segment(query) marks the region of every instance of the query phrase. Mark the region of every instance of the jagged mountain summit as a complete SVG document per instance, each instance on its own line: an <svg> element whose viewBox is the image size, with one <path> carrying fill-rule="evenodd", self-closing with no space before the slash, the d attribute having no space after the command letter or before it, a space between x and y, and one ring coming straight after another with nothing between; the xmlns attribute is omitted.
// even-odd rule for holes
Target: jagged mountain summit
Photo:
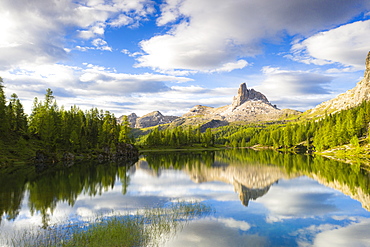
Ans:
<svg viewBox="0 0 370 247"><path fill-rule="evenodd" d="M194 106L190 111L181 117L173 116L165 116L157 110L141 117L139 117L134 113L128 115L128 120L132 128L144 128L164 124L173 123L174 126L183 125L196 125L201 124L201 129L218 127L226 125L230 122L234 122L238 121L247 122L265 121L276 120L282 117L294 114L300 114L301 112L289 109L279 110L276 106L271 104L265 95L253 89L248 89L245 83L242 83L238 90L238 94L234 96L231 104L217 108L199 105Z"/></svg>
<svg viewBox="0 0 370 247"><path fill-rule="evenodd" d="M155 126L157 125L170 123L180 117L176 116L164 116L161 112L157 111L153 111L153 112L147 114L141 117L139 117L134 113L130 113L132 114L128 115L128 120L130 124L130 127L135 128L143 128Z"/></svg>
<svg viewBox="0 0 370 247"><path fill-rule="evenodd" d="M231 105L216 108L198 105L190 109L190 111L182 116L183 118L196 117L200 117L208 119L213 119L225 121L229 122L242 121L262 121L275 120L285 115L293 114L297 114L300 112L286 109L282 110L278 109L276 105L272 105L268 100L266 96L259 92L252 89L248 89L245 83L242 83L238 90L238 94L234 97Z"/></svg>
<svg viewBox="0 0 370 247"><path fill-rule="evenodd" d="M363 79L357 83L355 87L336 97L320 104L314 108L305 112L306 117L320 117L325 115L354 107L360 104L364 101L370 100L370 51L367 56L365 64L366 66Z"/></svg>
<svg viewBox="0 0 370 247"><path fill-rule="evenodd" d="M248 100L261 101L267 104L271 104L270 103L266 97L266 96L261 93L256 91L253 89L247 89L246 83L242 83L240 86L239 90L238 88L238 93L233 99L232 106L233 110L240 106ZM275 108L277 107L275 106L274 106Z"/></svg>

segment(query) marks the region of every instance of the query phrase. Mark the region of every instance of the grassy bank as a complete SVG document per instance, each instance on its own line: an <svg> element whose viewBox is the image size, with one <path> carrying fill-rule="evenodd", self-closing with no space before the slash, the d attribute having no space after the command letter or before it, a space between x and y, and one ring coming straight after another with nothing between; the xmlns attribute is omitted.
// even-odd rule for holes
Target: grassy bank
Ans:
<svg viewBox="0 0 370 247"><path fill-rule="evenodd" d="M136 212L136 214L118 215L107 217L97 217L93 221L88 223L80 222L76 224L69 223L57 225L48 229L41 229L34 231L30 229L17 232L9 239L5 243L6 246L23 246L27 247L36 246L61 246L65 247L74 246L99 246L103 246L107 247L112 246L118 247L143 246L158 246L176 233L185 224L190 220L207 215L212 212L211 208L203 203L195 202L174 202L162 207L147 209ZM0 236L3 239L7 236Z"/></svg>

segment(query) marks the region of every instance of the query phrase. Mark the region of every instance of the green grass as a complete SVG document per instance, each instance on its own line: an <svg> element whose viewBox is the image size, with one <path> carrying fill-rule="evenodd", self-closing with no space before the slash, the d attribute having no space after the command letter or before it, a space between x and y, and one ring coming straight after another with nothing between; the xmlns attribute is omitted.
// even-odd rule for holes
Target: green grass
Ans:
<svg viewBox="0 0 370 247"><path fill-rule="evenodd" d="M93 224L88 230L81 232L77 232L73 234L71 239L65 242L61 242L60 244L50 244L53 246L89 246L94 247L107 246L142 246L142 242L143 243L147 242L147 236L145 233L143 226L140 221L126 217L117 217L115 216L106 221Z"/></svg>
<svg viewBox="0 0 370 247"><path fill-rule="evenodd" d="M76 224L71 223L58 225L45 229L28 229L17 232L6 242L6 246L17 246L31 247L35 246L66 247L74 246L85 247L83 246L95 247L102 246L107 247L156 246L160 246L164 242L175 235L188 221L199 217L207 215L212 212L211 208L203 203L195 202L186 202L182 201L172 203L168 206L141 210L134 215L117 215L109 217L98 217L86 226L80 223ZM5 237L0 234L1 240Z"/></svg>

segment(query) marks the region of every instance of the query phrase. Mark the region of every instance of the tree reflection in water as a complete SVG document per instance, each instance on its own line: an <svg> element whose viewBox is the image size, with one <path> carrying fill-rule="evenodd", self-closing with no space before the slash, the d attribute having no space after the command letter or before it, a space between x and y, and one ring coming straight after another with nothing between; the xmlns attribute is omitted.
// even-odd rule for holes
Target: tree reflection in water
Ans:
<svg viewBox="0 0 370 247"><path fill-rule="evenodd" d="M238 194L243 205L248 206L249 200L253 200L266 194L272 185L283 178L287 179L299 176L306 175L328 186L341 191L362 203L365 209L370 210L370 176L368 172L360 167L346 164L324 158L320 156L313 156L281 153L270 150L258 151L247 149L234 149L221 151L175 152L161 152L145 153L134 167L132 163L119 165L115 164L98 164L93 162L86 164L77 164L69 168L55 167L38 173L33 169L18 170L11 172L0 171L0 219L15 220L19 214L22 202L27 191L29 211L33 214L37 212L41 213L44 227L48 226L49 218L59 202L67 202L70 207L74 205L79 195L88 195L94 197L112 189L118 178L122 185L122 194L126 194L130 179L130 170L137 169L145 169L158 176L162 169L172 169L181 170L187 173L193 181L199 183L203 182L216 181L232 184Z"/></svg>

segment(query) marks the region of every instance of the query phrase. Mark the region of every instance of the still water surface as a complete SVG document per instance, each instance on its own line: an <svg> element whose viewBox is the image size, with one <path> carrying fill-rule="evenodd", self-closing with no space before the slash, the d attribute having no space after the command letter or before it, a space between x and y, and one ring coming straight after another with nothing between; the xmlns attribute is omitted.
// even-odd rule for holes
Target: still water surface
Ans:
<svg viewBox="0 0 370 247"><path fill-rule="evenodd" d="M115 164L84 164L56 170L18 172L11 174L0 174L0 232L5 233L33 225L43 227L68 221L87 221L98 215L117 213L124 214L128 211L140 208L154 207L176 199L201 201L213 208L214 214L191 221L163 246L203 246L370 246L370 174L358 166L352 166L323 158L302 155L284 154L271 151L255 151L242 149L211 152L174 153L149 153L142 155L139 161L129 167Z"/></svg>

